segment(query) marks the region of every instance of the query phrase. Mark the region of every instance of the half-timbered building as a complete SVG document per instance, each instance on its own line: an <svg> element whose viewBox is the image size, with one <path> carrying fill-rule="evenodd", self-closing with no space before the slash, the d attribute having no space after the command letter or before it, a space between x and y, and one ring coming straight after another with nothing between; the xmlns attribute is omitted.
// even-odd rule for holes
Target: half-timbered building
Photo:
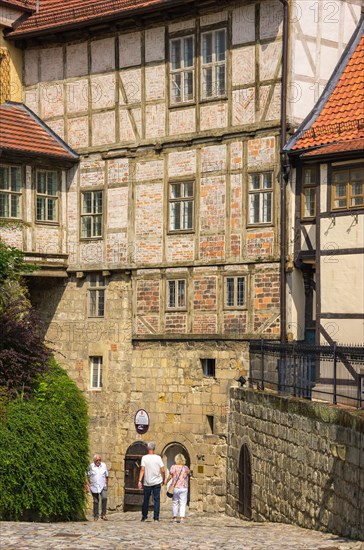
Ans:
<svg viewBox="0 0 364 550"><path fill-rule="evenodd" d="M291 324L293 338L315 344L357 346L364 346L364 123L364 17L360 22L331 77L319 101L286 145L292 165L291 189L292 193L292 233L290 256L292 263L290 278L291 298L288 303L288 314ZM337 380L339 401L353 404L362 399L362 377L364 372L339 356L337 362ZM316 395L322 398L334 378L331 364L326 367L321 363L315 386Z"/></svg>
<svg viewBox="0 0 364 550"><path fill-rule="evenodd" d="M59 353L59 359L89 400L91 446L107 460L111 474L109 505L115 509L138 504L140 497L137 487L138 458L145 452L145 439L155 439L168 467L177 451L183 451L192 470L191 506L208 512L225 509L228 390L238 377L248 375L248 340L256 338L286 338L287 326L282 274L287 269L281 246L287 237L284 203L286 167L281 167L281 153L288 131L299 124L317 100L360 18L359 0L330 2L331 10L321 2L254 1L106 0L20 2L1 0L2 14L25 7L20 18L1 20L7 30L0 47L15 53L24 104L67 144L73 163L75 150L80 159L62 175L48 159L43 168L23 168L14 189L16 210L2 209L1 217L26 222L1 236L41 262L46 274L39 272L29 282L32 299L43 315L45 335ZM137 434L134 415L141 408L147 412L150 422L147 434ZM19 159L11 162L2 157L0 162L2 175L27 163ZM5 206L10 185L5 176L1 181L0 196ZM43 263L51 257L54 271L68 276L53 276ZM15 99L10 93L1 100Z"/></svg>

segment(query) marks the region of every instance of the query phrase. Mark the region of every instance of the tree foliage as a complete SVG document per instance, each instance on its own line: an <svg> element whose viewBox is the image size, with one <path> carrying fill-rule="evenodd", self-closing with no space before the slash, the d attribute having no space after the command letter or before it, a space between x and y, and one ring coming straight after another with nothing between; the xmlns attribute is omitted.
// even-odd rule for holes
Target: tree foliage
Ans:
<svg viewBox="0 0 364 550"><path fill-rule="evenodd" d="M0 239L0 520L32 520L47 521L83 519L86 505L85 478L88 463L87 408L86 401L77 386L55 362L43 341L36 315L27 297L27 290L22 280L22 275L34 270L34 266L25 263L23 254L17 249L7 246Z"/></svg>
<svg viewBox="0 0 364 550"><path fill-rule="evenodd" d="M30 392L35 377L48 369L48 360L51 352L45 345L38 329L39 323L27 299L27 292L21 278L24 273L34 270L34 266L25 263L23 252L9 246L0 240L0 378L0 387L5 388L8 393L13 396L19 393L28 396Z"/></svg>
<svg viewBox="0 0 364 550"><path fill-rule="evenodd" d="M47 371L49 367L49 359L51 352L44 343L38 329L38 322L35 312L31 310L24 311L22 299L18 299L18 301L9 305L8 309L0 311L0 385L11 395L22 393L23 395L28 396L32 389L32 385L37 375Z"/></svg>
<svg viewBox="0 0 364 550"><path fill-rule="evenodd" d="M23 276L37 270L36 265L25 262L24 257L24 253L14 247L10 246L3 242L0 237L0 311L4 310L20 299L24 310L28 310L31 307L29 302L27 288L23 281Z"/></svg>
<svg viewBox="0 0 364 550"><path fill-rule="evenodd" d="M15 399L7 403L5 419L0 421L0 520L58 521L83 519L86 505L85 474L88 465L87 408L86 402L81 392L76 385L52 359L50 371L38 377L32 400Z"/></svg>
<svg viewBox="0 0 364 550"><path fill-rule="evenodd" d="M8 245L0 239L0 285L3 285L7 281L17 281L24 274L32 272L36 269L36 266L25 262L23 252L14 247Z"/></svg>

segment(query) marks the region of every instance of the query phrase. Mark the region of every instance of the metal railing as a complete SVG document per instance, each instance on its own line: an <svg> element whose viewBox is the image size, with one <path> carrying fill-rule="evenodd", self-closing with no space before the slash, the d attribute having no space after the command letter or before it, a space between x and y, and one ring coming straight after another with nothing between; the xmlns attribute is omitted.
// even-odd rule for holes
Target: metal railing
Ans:
<svg viewBox="0 0 364 550"><path fill-rule="evenodd" d="M250 365L249 382L251 386L261 389L270 389L278 391L281 395L290 395L310 399L316 399L333 403L346 405L358 408L362 408L364 404L364 348L359 346L341 346L336 344L322 346L310 345L303 342L281 343L276 341L262 340L255 340L250 342Z"/></svg>

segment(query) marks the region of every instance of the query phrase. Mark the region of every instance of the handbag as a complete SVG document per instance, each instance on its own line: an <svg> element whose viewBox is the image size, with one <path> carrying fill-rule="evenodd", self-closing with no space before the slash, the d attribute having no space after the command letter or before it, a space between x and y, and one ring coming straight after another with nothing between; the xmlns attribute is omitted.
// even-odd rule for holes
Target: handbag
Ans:
<svg viewBox="0 0 364 550"><path fill-rule="evenodd" d="M172 498L173 497L174 489L174 485L171 485L167 491L166 495L167 495L168 498Z"/></svg>
<svg viewBox="0 0 364 550"><path fill-rule="evenodd" d="M173 497L175 485L177 483L180 476L184 467L183 465L179 474L175 483L175 484L171 484L169 488L168 487L167 492L166 494L168 498L172 498Z"/></svg>

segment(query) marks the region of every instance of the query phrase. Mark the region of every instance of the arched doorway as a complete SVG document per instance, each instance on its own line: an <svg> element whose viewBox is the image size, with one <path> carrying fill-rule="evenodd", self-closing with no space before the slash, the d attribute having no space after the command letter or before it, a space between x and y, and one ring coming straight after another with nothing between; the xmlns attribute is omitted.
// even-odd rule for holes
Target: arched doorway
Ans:
<svg viewBox="0 0 364 550"><path fill-rule="evenodd" d="M163 451L162 456L163 461L166 466L166 477L168 476L170 468L175 462L175 456L180 453L183 454L186 459L186 465L190 468L191 461L189 454L186 448L182 445L176 442L174 442L167 445ZM189 505L190 499L190 485L189 487L187 504Z"/></svg>
<svg viewBox="0 0 364 550"><path fill-rule="evenodd" d="M138 479L141 463L141 459L147 452L147 446L145 442L140 441L134 443L127 449L124 461L124 470L125 474L124 489L124 511L135 509L137 507L141 507L143 499L143 490L138 490Z"/></svg>
<svg viewBox="0 0 364 550"><path fill-rule="evenodd" d="M243 444L240 451L238 472L239 476L239 488L238 509L240 513L249 519L251 519L252 515L252 481L251 462L249 449L247 444Z"/></svg>

